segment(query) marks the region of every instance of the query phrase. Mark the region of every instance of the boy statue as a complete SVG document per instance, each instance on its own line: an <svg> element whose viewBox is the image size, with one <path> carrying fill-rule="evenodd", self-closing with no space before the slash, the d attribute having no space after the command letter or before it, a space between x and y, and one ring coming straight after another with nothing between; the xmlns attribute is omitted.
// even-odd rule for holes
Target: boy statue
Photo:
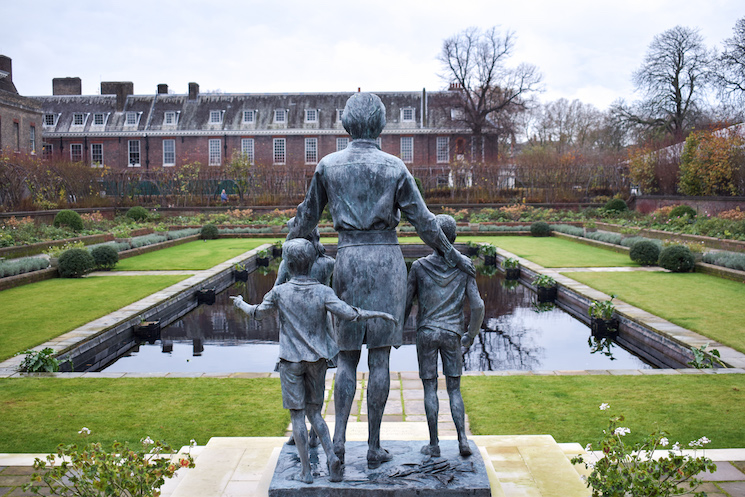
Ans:
<svg viewBox="0 0 745 497"><path fill-rule="evenodd" d="M309 458L308 439L305 416L318 435L327 457L330 481L342 481L343 465L334 452L329 432L321 413L324 396L325 376L328 360L337 353L337 346L328 336L327 311L344 320L353 321L377 318L396 321L390 314L363 310L350 306L338 298L331 288L320 283L309 275L318 253L312 243L305 239L293 239L283 244L283 255L291 278L289 282L276 286L265 295L262 304L250 305L244 302L241 296L232 297L234 305L255 319L259 319L276 310L279 314L280 336L280 373L283 403L283 407L290 410L294 438L301 463L301 472L293 478L311 484L313 480Z"/></svg>
<svg viewBox="0 0 745 497"><path fill-rule="evenodd" d="M484 304L479 294L475 278L457 267L452 267L437 252L414 262L408 276L405 316L409 316L414 298L418 298L417 327L416 345L420 376L424 389L424 402L431 443L422 447L421 452L426 455L440 457L440 451L437 425L439 405L437 394L437 379L438 351L441 357L453 420L457 431L460 454L465 457L470 456L471 452L466 435L464 407L460 389L460 378L463 368L461 345L467 348L471 346L475 337L479 332L484 316ZM445 215L437 215L437 222L450 243L454 242L456 235L456 223L453 217ZM463 307L467 299L471 313L468 332L464 337L464 320Z"/></svg>

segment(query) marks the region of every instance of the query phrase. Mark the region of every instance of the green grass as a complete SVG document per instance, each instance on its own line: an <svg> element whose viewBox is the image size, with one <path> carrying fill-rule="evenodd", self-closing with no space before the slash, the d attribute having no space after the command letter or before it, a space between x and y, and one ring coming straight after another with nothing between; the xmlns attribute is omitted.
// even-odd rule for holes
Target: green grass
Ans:
<svg viewBox="0 0 745 497"><path fill-rule="evenodd" d="M636 441L656 430L665 430L670 434L671 442L679 440L684 447L690 441L705 436L712 440L710 448L745 447L745 432L742 428L745 409L745 374L725 375L595 376L530 377L522 376L500 377L463 377L462 389L471 430L476 435L551 434L558 443L566 442L593 443L601 438L602 430L607 428L609 415L623 414L626 420L620 425L631 428L628 441ZM597 408L604 401L612 407L607 411L601 411Z"/></svg>
<svg viewBox="0 0 745 497"><path fill-rule="evenodd" d="M561 267L601 267L638 266L625 254L618 253L607 249L591 246L563 239L552 237L506 236L497 237L481 236L464 236L457 238L456 242L465 243L469 241L478 242L487 242L548 268Z"/></svg>
<svg viewBox="0 0 745 497"><path fill-rule="evenodd" d="M80 279L52 279L5 290L0 293L0 309L2 309L2 332L0 332L0 360L5 360L16 353L37 345L176 283L187 276L165 275L163 276L128 276L124 277L104 276L91 276Z"/></svg>
<svg viewBox="0 0 745 497"><path fill-rule="evenodd" d="M254 248L266 243L273 243L280 238L273 238L251 239L245 238L228 238L213 240L202 240L194 241L133 257L121 260L114 269L122 271L157 270L205 270Z"/></svg>
<svg viewBox="0 0 745 497"><path fill-rule="evenodd" d="M685 328L696 332L745 353L745 317L744 313L745 287L743 283L728 280L705 274L693 273L642 272L624 273L573 273L564 273L569 277L609 294L615 294L621 300L652 313Z"/></svg>
<svg viewBox="0 0 745 497"><path fill-rule="evenodd" d="M0 417L3 421L0 431L0 452L51 452L60 443L80 442L81 438L77 433L84 426L92 431L88 441L98 441L109 447L114 440L136 443L145 436L164 440L176 447L188 445L191 438L203 446L213 436L282 436L289 422L289 413L282 408L279 379L145 378L100 379L94 378L60 379L56 378L0 379Z"/></svg>

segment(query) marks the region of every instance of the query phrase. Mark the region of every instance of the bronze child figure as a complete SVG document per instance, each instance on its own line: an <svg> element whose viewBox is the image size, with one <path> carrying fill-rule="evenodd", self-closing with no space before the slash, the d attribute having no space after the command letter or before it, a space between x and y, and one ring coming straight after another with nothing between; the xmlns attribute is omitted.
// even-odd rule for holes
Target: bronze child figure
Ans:
<svg viewBox="0 0 745 497"><path fill-rule="evenodd" d="M255 319L260 319L272 312L278 312L280 328L280 373L283 403L283 407L290 410L294 437L301 463L301 472L294 478L305 483L313 483L313 478L309 459L308 436L305 421L305 416L319 437L328 461L329 477L331 481L341 481L343 476L343 465L334 452L329 432L321 413L324 391L327 360L338 352L333 340L329 340L326 313L330 312L340 319L351 321L379 318L395 321L391 314L363 310L350 306L338 298L331 288L320 283L309 275L318 253L313 245L306 239L293 239L284 244L283 253L291 278L289 282L274 287L264 298L260 305L248 305L240 296L232 297L234 305Z"/></svg>
<svg viewBox="0 0 745 497"><path fill-rule="evenodd" d="M442 256L436 253L415 261L408 276L406 307L406 317L410 313L414 298L418 298L416 347L419 366L419 375L423 382L425 410L431 442L420 450L423 454L435 457L440 457L440 451L437 425L439 402L437 395L437 378L438 352L441 357L452 414L458 437L460 454L465 457L472 455L466 435L464 407L460 389L460 378L463 367L462 346L469 348L479 331L484 317L484 304L479 294L475 278L458 268L449 266ZM456 222L451 216L437 215L437 223L452 244L456 236ZM471 312L468 334L464 335L464 321L463 306L467 299Z"/></svg>

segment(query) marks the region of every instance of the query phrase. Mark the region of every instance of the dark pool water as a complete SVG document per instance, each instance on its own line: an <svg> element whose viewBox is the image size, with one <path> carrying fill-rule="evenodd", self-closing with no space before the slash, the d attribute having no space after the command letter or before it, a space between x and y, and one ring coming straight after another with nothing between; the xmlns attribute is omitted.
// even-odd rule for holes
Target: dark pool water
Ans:
<svg viewBox="0 0 745 497"><path fill-rule="evenodd" d="M535 294L525 286L507 288L501 274L490 277L482 275L477 276L477 284L487 307L482 331L465 357L465 368L470 371L527 370L638 369L652 367L614 343L597 344L590 342L590 328L557 307L550 311L537 312L534 306ZM254 321L234 309L228 296L241 294L247 302L258 303L272 287L276 274L270 271L266 276L254 271L246 283L237 283L218 295L214 305L201 305L190 313L162 330L160 340L138 346L103 370L109 372L264 372L274 371L278 355L278 328L276 320ZM391 352L391 371L417 371L413 311L403 334L405 345ZM358 371L367 371L365 350Z"/></svg>

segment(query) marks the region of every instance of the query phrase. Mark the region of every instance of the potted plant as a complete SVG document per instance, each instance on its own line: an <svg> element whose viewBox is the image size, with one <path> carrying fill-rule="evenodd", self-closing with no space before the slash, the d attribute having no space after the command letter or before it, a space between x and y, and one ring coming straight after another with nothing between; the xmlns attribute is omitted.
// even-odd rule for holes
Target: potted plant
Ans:
<svg viewBox="0 0 745 497"><path fill-rule="evenodd" d="M470 257L475 257L479 255L480 246L481 245L477 243L472 241L468 241L467 244L466 255Z"/></svg>
<svg viewBox="0 0 745 497"><path fill-rule="evenodd" d="M136 338L141 341L147 341L150 343L154 343L160 336L161 329L159 320L152 320L148 321L141 317L140 323L135 325L133 328L133 332Z"/></svg>
<svg viewBox="0 0 745 497"><path fill-rule="evenodd" d="M480 246L480 252L484 257L484 264L488 266L496 266L496 258L497 248L493 244L487 243Z"/></svg>
<svg viewBox="0 0 745 497"><path fill-rule="evenodd" d="M594 300L590 305L588 309L588 313L591 319L591 324L592 336L600 338L608 337L609 338L615 338L618 333L618 322L613 317L615 310L615 306L612 302L616 295L611 295L609 300L601 301Z"/></svg>
<svg viewBox="0 0 745 497"><path fill-rule="evenodd" d="M498 271L496 266L480 265L477 268L478 274L481 275L489 277L493 277Z"/></svg>
<svg viewBox="0 0 745 497"><path fill-rule="evenodd" d="M282 256L282 247L283 243L280 239L273 244L272 251L272 256L275 258L281 258Z"/></svg>
<svg viewBox="0 0 745 497"><path fill-rule="evenodd" d="M207 289L200 289L196 291L196 296L198 304L204 303L208 305L214 305L216 298L216 292L214 287Z"/></svg>
<svg viewBox="0 0 745 497"><path fill-rule="evenodd" d="M257 266L262 267L268 267L270 263L272 258L271 253L272 249L270 248L259 251L256 257L256 262Z"/></svg>
<svg viewBox="0 0 745 497"><path fill-rule="evenodd" d="M248 272L245 266L241 264L235 264L233 273L236 281L240 281L245 282L248 280Z"/></svg>
<svg viewBox="0 0 745 497"><path fill-rule="evenodd" d="M514 258L506 258L502 263L503 267L505 271L505 280L518 280L520 275L520 265L518 260Z"/></svg>
<svg viewBox="0 0 745 497"><path fill-rule="evenodd" d="M532 282L536 287L538 303L550 303L555 302L557 295L557 286L556 281L553 277L544 274L540 274Z"/></svg>

